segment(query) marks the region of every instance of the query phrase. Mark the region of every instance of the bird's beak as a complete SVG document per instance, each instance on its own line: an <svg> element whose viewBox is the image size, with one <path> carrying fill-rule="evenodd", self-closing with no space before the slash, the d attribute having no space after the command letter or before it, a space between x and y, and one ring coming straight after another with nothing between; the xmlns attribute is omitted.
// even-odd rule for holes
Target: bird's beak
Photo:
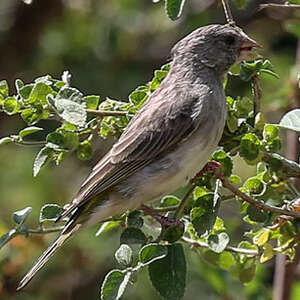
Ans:
<svg viewBox="0 0 300 300"><path fill-rule="evenodd" d="M262 46L254 40L245 35L245 37L241 45L240 50L239 61L246 60L250 58L251 56L251 52L253 48L262 48Z"/></svg>

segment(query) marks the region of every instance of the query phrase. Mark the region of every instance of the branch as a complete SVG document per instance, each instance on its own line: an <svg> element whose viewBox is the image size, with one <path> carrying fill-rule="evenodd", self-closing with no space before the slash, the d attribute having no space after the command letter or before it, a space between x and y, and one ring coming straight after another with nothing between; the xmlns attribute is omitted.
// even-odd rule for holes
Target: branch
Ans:
<svg viewBox="0 0 300 300"><path fill-rule="evenodd" d="M227 180L223 178L220 178L224 187L231 191L231 192L245 201L249 203L259 209L269 212L277 213L277 214L290 216L296 218L300 218L300 213L295 211L283 209L278 207L272 206L256 200L246 194L242 192Z"/></svg>
<svg viewBox="0 0 300 300"><path fill-rule="evenodd" d="M185 206L191 193L192 193L195 187L195 185L192 185L188 190L184 197L180 203L174 215L175 220L176 218L180 218L183 212Z"/></svg>
<svg viewBox="0 0 300 300"><path fill-rule="evenodd" d="M230 252L238 253L240 254L244 254L248 256L256 256L260 255L260 252L257 250L241 248L230 246L228 246L224 249ZM185 242L186 242L193 245L193 246L205 248L209 248L209 246L206 242L198 241L188 238L183 236L181 239Z"/></svg>
<svg viewBox="0 0 300 300"><path fill-rule="evenodd" d="M46 234L50 233L59 232L65 227L63 226L57 226L59 227L55 227L45 228L41 227L36 229L29 229L26 231L30 234ZM23 233L26 234L26 233L27 232Z"/></svg>
<svg viewBox="0 0 300 300"><path fill-rule="evenodd" d="M280 8L295 9L300 9L300 5L286 3L284 4L268 3L266 4L262 4L260 5L260 9L269 8L278 8L282 9Z"/></svg>
<svg viewBox="0 0 300 300"><path fill-rule="evenodd" d="M251 81L252 91L254 98L254 118L259 111L260 113L260 106L262 95L262 90L260 86L260 82L258 76L257 75L253 76Z"/></svg>
<svg viewBox="0 0 300 300"><path fill-rule="evenodd" d="M228 3L228 0L221 0L221 1L224 11L227 22L229 25L234 26L235 24L235 22L232 15L230 7Z"/></svg>
<svg viewBox="0 0 300 300"><path fill-rule="evenodd" d="M124 116L128 113L125 111L106 111L86 109L87 113L95 115L100 117L111 116Z"/></svg>
<svg viewBox="0 0 300 300"><path fill-rule="evenodd" d="M265 162L269 164L273 161L278 161L280 172L284 177L288 178L293 177L300 178L300 165L295 162L275 153L267 153L265 152L262 159Z"/></svg>

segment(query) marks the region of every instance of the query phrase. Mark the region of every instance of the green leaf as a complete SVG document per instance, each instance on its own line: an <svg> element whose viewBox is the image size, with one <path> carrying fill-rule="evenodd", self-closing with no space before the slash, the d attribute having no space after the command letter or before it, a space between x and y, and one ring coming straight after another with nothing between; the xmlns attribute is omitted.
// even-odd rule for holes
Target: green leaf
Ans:
<svg viewBox="0 0 300 300"><path fill-rule="evenodd" d="M42 223L46 221L56 221L59 216L61 215L64 210L62 207L56 204L47 204L43 206L40 211L40 216L39 220L41 224Z"/></svg>
<svg viewBox="0 0 300 300"><path fill-rule="evenodd" d="M64 145L64 138L63 134L62 134L58 132L52 132L50 133L46 136L46 140L49 144L50 143L54 144L60 147L63 147Z"/></svg>
<svg viewBox="0 0 300 300"><path fill-rule="evenodd" d="M263 182L257 178L255 177L250 177L252 178L248 178L246 182L244 183L243 187L252 194L261 194L265 190L265 186Z"/></svg>
<svg viewBox="0 0 300 300"><path fill-rule="evenodd" d="M71 100L63 99L57 99L55 102L55 106L58 112L59 116L65 120L66 121L74 125L82 127L85 125L87 117L86 109L84 104L79 104Z"/></svg>
<svg viewBox="0 0 300 300"><path fill-rule="evenodd" d="M23 209L15 212L13 214L13 219L16 224L21 225L25 222L28 216L32 210L32 207L27 207Z"/></svg>
<svg viewBox="0 0 300 300"><path fill-rule="evenodd" d="M0 237L0 249L6 244L17 234L17 230L16 229L12 229L10 230L6 233Z"/></svg>
<svg viewBox="0 0 300 300"><path fill-rule="evenodd" d="M220 163L221 164L221 168L222 174L226 177L230 176L232 171L233 165L232 159L222 150L217 150L219 151L214 152L212 156L212 160L214 160Z"/></svg>
<svg viewBox="0 0 300 300"><path fill-rule="evenodd" d="M172 195L168 195L164 197L163 197L160 202L160 206L163 207L174 206L179 204L180 203L180 199L177 197Z"/></svg>
<svg viewBox="0 0 300 300"><path fill-rule="evenodd" d="M38 101L39 102L43 103L41 104L45 104L47 103L46 99L48 94L52 94L53 92L50 86L42 82L38 82L36 83L35 83L31 91L29 96L26 100L26 103L32 104Z"/></svg>
<svg viewBox="0 0 300 300"><path fill-rule="evenodd" d="M300 109L295 109L293 110L292 110L283 116L283 117L280 121L280 122L277 126L281 127L282 128L293 130L299 132L300 132Z"/></svg>
<svg viewBox="0 0 300 300"><path fill-rule="evenodd" d="M162 297L167 300L178 300L182 298L184 294L185 290L186 280L186 262L182 244L175 244L166 246L168 250L168 255L160 259L152 262L149 266L149 273L152 284Z"/></svg>
<svg viewBox="0 0 300 300"><path fill-rule="evenodd" d="M59 133L62 134L63 138L63 147L66 149L71 150L71 151L76 149L79 145L79 137L77 133L76 132L72 132L58 129Z"/></svg>
<svg viewBox="0 0 300 300"><path fill-rule="evenodd" d="M24 85L23 81L20 79L16 79L15 82L15 86L18 93L19 93L20 90Z"/></svg>
<svg viewBox="0 0 300 300"><path fill-rule="evenodd" d="M99 96L91 95L83 97L83 101L84 100L86 104L86 108L89 109L95 110L97 109L99 104L100 98Z"/></svg>
<svg viewBox="0 0 300 300"><path fill-rule="evenodd" d="M167 246L153 243L154 244L149 244L145 246L140 250L139 255L139 260L145 265L151 264L151 263L155 261L163 258L168 254L168 250Z"/></svg>
<svg viewBox="0 0 300 300"><path fill-rule="evenodd" d="M222 233L210 235L208 238L208 242L209 248L213 251L217 253L220 253L224 251L228 244L230 239L229 238L228 234L225 232L220 232Z"/></svg>
<svg viewBox="0 0 300 300"><path fill-rule="evenodd" d="M246 4L247 4L247 0L234 0L234 1L239 9L241 9L245 8Z"/></svg>
<svg viewBox="0 0 300 300"><path fill-rule="evenodd" d="M129 96L129 98L130 102L131 102L135 105L141 104L145 102L148 97L148 94L144 91L142 91L136 90L132 92Z"/></svg>
<svg viewBox="0 0 300 300"><path fill-rule="evenodd" d="M41 105L33 108L28 108L23 110L21 114L21 116L26 123L29 124L34 124L36 123L44 117L44 113L43 108Z"/></svg>
<svg viewBox="0 0 300 300"><path fill-rule="evenodd" d="M260 142L258 138L255 134L249 133L245 135L244 135L242 139L241 138L240 149L240 156L250 161L254 160L258 157L260 148Z"/></svg>
<svg viewBox="0 0 300 300"><path fill-rule="evenodd" d="M2 145L13 142L13 140L9 137L4 137L0 139L0 145Z"/></svg>
<svg viewBox="0 0 300 300"><path fill-rule="evenodd" d="M133 227L127 227L122 233L120 237L120 244L144 244L147 240L146 236L145 235L140 229Z"/></svg>
<svg viewBox="0 0 300 300"><path fill-rule="evenodd" d="M83 95L78 89L67 86L63 86L60 90L58 94L56 96L56 100L67 100L80 104L82 101L83 103Z"/></svg>
<svg viewBox="0 0 300 300"><path fill-rule="evenodd" d="M34 84L28 84L23 86L18 90L20 91L18 91L20 95L23 99L24 100L28 99L32 90L34 86Z"/></svg>
<svg viewBox="0 0 300 300"><path fill-rule="evenodd" d="M43 147L37 155L34 162L33 171L33 176L36 177L40 171L42 167L46 166L50 161L52 159L53 153L53 149L52 149L48 147Z"/></svg>
<svg viewBox="0 0 300 300"><path fill-rule="evenodd" d="M220 253L218 263L219 267L224 270L228 270L236 264L236 262L233 256L230 252L226 251L222 251L224 252Z"/></svg>
<svg viewBox="0 0 300 300"><path fill-rule="evenodd" d="M164 231L162 237L162 239L169 242L169 243L173 243L180 239L183 236L184 232L184 227L183 223L178 223L178 224L167 227Z"/></svg>
<svg viewBox="0 0 300 300"><path fill-rule="evenodd" d="M232 175L228 178L231 183L236 184L241 184L242 182L241 178L237 175Z"/></svg>
<svg viewBox="0 0 300 300"><path fill-rule="evenodd" d="M276 126L269 124L265 124L263 131L263 138L267 141L271 141L278 138L279 132L278 128Z"/></svg>
<svg viewBox="0 0 300 300"><path fill-rule="evenodd" d="M132 249L126 244L122 244L117 250L115 253L115 257L117 261L120 265L122 265L126 267L130 266L132 264L133 256Z"/></svg>
<svg viewBox="0 0 300 300"><path fill-rule="evenodd" d="M263 252L260 258L260 262L263 263L273 258L274 257L274 253L273 246L271 244L267 243L266 242L263 246Z"/></svg>
<svg viewBox="0 0 300 300"><path fill-rule="evenodd" d="M0 80L0 93L4 99L5 98L8 97L9 93L9 89L8 84L6 80L2 80L1 82Z"/></svg>
<svg viewBox="0 0 300 300"><path fill-rule="evenodd" d="M19 132L19 136L23 139L26 136L34 133L37 132L44 130L44 129L39 127L31 126L32 127L28 127L23 129Z"/></svg>
<svg viewBox="0 0 300 300"><path fill-rule="evenodd" d="M265 228L261 228L260 230L256 232L253 238L253 243L256 245L261 246L265 244L269 239L270 235L270 229Z"/></svg>
<svg viewBox="0 0 300 300"><path fill-rule="evenodd" d="M91 141L87 140L82 141L84 142L79 143L77 150L77 157L81 160L87 160L91 159L93 153L93 149Z"/></svg>
<svg viewBox="0 0 300 300"><path fill-rule="evenodd" d="M116 300L120 299L124 292L126 287L129 282L131 276L131 272L126 271L123 271L115 269L115 270L110 271L105 277L104 281L101 288L101 300Z"/></svg>
<svg viewBox="0 0 300 300"><path fill-rule="evenodd" d="M182 12L185 2L185 0L165 0L165 7L167 15L173 21L177 19L181 16Z"/></svg>
<svg viewBox="0 0 300 300"><path fill-rule="evenodd" d="M216 219L218 210L220 204L219 197L216 202L215 195L212 193L208 193L198 198L195 203L191 211L191 220L194 227L199 237L203 236L209 233L212 229Z"/></svg>
<svg viewBox="0 0 300 300"><path fill-rule="evenodd" d="M102 223L99 229L98 230L95 235L98 236L105 232L106 232L113 228L121 226L120 225L120 221L109 221Z"/></svg>
<svg viewBox="0 0 300 300"><path fill-rule="evenodd" d="M260 210L254 206L253 205L249 205L247 208L247 214L252 221L257 222L261 222L261 223L266 221L268 215L264 211Z"/></svg>
<svg viewBox="0 0 300 300"><path fill-rule="evenodd" d="M142 217L140 216L142 215L141 211L137 210L136 210L129 212L129 213L126 218L126 226L128 227L132 227L141 228L143 226L144 222Z"/></svg>
<svg viewBox="0 0 300 300"><path fill-rule="evenodd" d="M15 97L9 97L5 99L3 106L4 110L6 114L11 115L18 113L19 110L21 106L20 105Z"/></svg>

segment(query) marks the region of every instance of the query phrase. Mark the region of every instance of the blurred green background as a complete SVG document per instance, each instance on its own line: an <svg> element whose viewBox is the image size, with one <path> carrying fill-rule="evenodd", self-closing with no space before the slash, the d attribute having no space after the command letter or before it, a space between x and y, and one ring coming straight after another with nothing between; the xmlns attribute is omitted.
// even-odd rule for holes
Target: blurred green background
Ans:
<svg viewBox="0 0 300 300"><path fill-rule="evenodd" d="M72 73L72 84L86 94L94 94L126 101L127 95L137 86L151 79L153 72L168 60L170 47L179 39L197 27L208 24L225 22L222 8L212 0L201 1L193 0L187 1L182 17L174 23L165 16L163 0L155 4L148 0L35 0L31 6L19 0L0 0L0 80L6 79L13 90L15 78L20 78L25 82L30 82L36 77L48 74L59 78L65 69ZM18 282L34 261L57 235L53 234L42 236L18 237L0 251L0 299L44 300L53 299L98 299L100 286L106 273L116 265L112 255L119 245L119 230L109 232L100 237L94 237L97 228L93 228L78 235L68 242L32 282L26 291L16 294L15 289ZM74 157L69 158L59 167L51 166L43 170L37 178L32 178L32 163L38 149L6 145L0 147L0 235L12 227L11 213L27 206L34 207L27 225L36 228L40 208L46 203L63 204L71 200L92 165L107 151L107 144L99 143L92 162L80 162ZM245 10L233 9L234 19L246 32L265 47L260 53L271 60L281 80L263 77L263 109L270 122L277 122L285 111L293 105L293 79L297 79L294 71L297 47L297 36L290 32L299 33L300 25L290 11L256 10L260 1L250 1ZM249 299L266 300L272 298L272 282L274 270L274 260L260 267L254 281L247 285L243 285L228 274L206 263L197 252L186 251L189 271L185 299ZM144 300L160 299L149 282L147 271L138 274L137 284L128 287L123 299ZM232 203L226 203L220 208L234 241L239 241L246 225L242 223L237 207ZM17 117L8 117L0 113L0 138L18 131L26 125ZM242 86L233 84L228 94L239 95L249 92ZM300 282L294 281L292 299L300 299ZM246 178L252 170L239 166L235 171ZM42 125L53 128L55 122Z"/></svg>

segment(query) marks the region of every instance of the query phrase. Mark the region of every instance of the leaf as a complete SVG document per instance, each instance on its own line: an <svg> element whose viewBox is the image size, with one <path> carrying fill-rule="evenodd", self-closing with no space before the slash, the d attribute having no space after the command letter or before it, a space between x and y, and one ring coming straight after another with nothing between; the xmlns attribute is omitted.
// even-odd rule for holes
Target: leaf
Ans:
<svg viewBox="0 0 300 300"><path fill-rule="evenodd" d="M12 229L10 230L6 233L0 237L0 249L17 234L17 230L16 229Z"/></svg>
<svg viewBox="0 0 300 300"><path fill-rule="evenodd" d="M115 257L118 263L125 266L126 267L130 266L132 262L133 256L132 249L126 244L122 244L117 250L115 253Z"/></svg>
<svg viewBox="0 0 300 300"><path fill-rule="evenodd" d="M16 79L15 82L15 86L18 93L19 93L19 91L24 85L23 81L20 79Z"/></svg>
<svg viewBox="0 0 300 300"><path fill-rule="evenodd" d="M255 235L253 238L253 243L256 245L261 246L265 244L269 239L270 234L270 230L266 228L261 228Z"/></svg>
<svg viewBox="0 0 300 300"><path fill-rule="evenodd" d="M95 235L98 236L103 233L108 231L113 228L120 226L120 221L107 221L102 224L98 230Z"/></svg>
<svg viewBox="0 0 300 300"><path fill-rule="evenodd" d="M278 138L279 132L278 128L275 126L271 124L265 124L263 131L263 138L267 141L271 141L277 138Z"/></svg>
<svg viewBox="0 0 300 300"><path fill-rule="evenodd" d="M263 182L256 177L250 177L252 178L248 178L246 182L244 183L243 187L252 194L262 194L264 192L265 188L265 186Z"/></svg>
<svg viewBox="0 0 300 300"><path fill-rule="evenodd" d="M9 88L8 84L6 80L1 80L0 83L0 93L4 99L5 98L8 97L9 93Z"/></svg>
<svg viewBox="0 0 300 300"><path fill-rule="evenodd" d="M185 0L165 0L165 9L168 17L173 21L177 19L181 16L182 12L185 2Z"/></svg>
<svg viewBox="0 0 300 300"><path fill-rule="evenodd" d="M180 199L177 197L172 195L168 195L164 197L163 197L160 202L160 206L163 207L174 206L179 204L180 203Z"/></svg>
<svg viewBox="0 0 300 300"><path fill-rule="evenodd" d="M289 129L298 132L300 132L300 109L295 109L293 110L292 110L283 116L283 117L280 121L280 123L276 126L278 126L282 128Z"/></svg>
<svg viewBox="0 0 300 300"><path fill-rule="evenodd" d="M59 216L61 215L64 210L62 207L56 204L47 204L43 206L40 211L40 215L39 219L40 223L42 223L46 221L56 221Z"/></svg>
<svg viewBox="0 0 300 300"><path fill-rule="evenodd" d="M49 163L52 158L53 154L53 149L52 149L48 147L43 147L37 155L34 162L33 171L33 176L36 177L40 171L42 167L43 167L48 163Z"/></svg>
<svg viewBox="0 0 300 300"><path fill-rule="evenodd" d="M2 145L13 142L12 138L8 137L4 137L0 139L0 145Z"/></svg>
<svg viewBox="0 0 300 300"><path fill-rule="evenodd" d="M16 224L21 225L25 222L28 216L32 210L32 207L27 207L23 209L15 212L13 214L13 219Z"/></svg>
<svg viewBox="0 0 300 300"><path fill-rule="evenodd" d="M20 87L19 91L18 91L20 95L23 99L24 100L28 99L32 90L34 86L34 84L28 84L26 85L25 85L21 87Z"/></svg>
<svg viewBox="0 0 300 300"><path fill-rule="evenodd" d="M134 91L129 95L129 99L134 105L138 105L145 102L148 97L148 94L144 91L134 90L136 91Z"/></svg>
<svg viewBox="0 0 300 300"><path fill-rule="evenodd" d="M220 163L221 165L222 174L226 177L230 176L232 171L233 165L232 159L222 150L217 150L219 151L214 152L212 156L212 160L214 160Z"/></svg>
<svg viewBox="0 0 300 300"><path fill-rule="evenodd" d="M220 253L218 262L218 266L222 269L224 270L228 270L236 264L236 262L233 256L230 252L226 251Z"/></svg>
<svg viewBox="0 0 300 300"><path fill-rule="evenodd" d="M40 120L45 117L44 115L44 111L42 105L38 105L33 108L28 108L23 110L21 114L21 116L26 123L31 125L36 123Z"/></svg>
<svg viewBox="0 0 300 300"><path fill-rule="evenodd" d="M183 236L184 232L184 225L183 223L180 223L173 225L166 228L163 233L162 235L162 239L169 242L169 243L173 243L180 239Z"/></svg>
<svg viewBox="0 0 300 300"><path fill-rule="evenodd" d="M110 271L105 277L104 281L101 288L101 300L117 300L121 298L129 281L131 276L131 272L126 271L123 271L115 269L115 270Z"/></svg>
<svg viewBox="0 0 300 300"><path fill-rule="evenodd" d="M39 82L35 83L31 91L29 97L26 99L26 103L32 104L36 102L42 102L40 103L45 104L47 103L46 99L48 94L52 94L53 92L53 91L50 86L49 86L43 82Z"/></svg>
<svg viewBox="0 0 300 300"><path fill-rule="evenodd" d="M266 221L266 220L268 216L265 211L260 210L254 206L253 205L249 205L247 208L247 214L252 221L257 222L262 222Z"/></svg>
<svg viewBox="0 0 300 300"><path fill-rule="evenodd" d="M167 300L178 300L182 298L184 294L185 290L186 280L186 262L184 253L183 248L181 244L176 243L171 245L166 246L168 250L168 254L164 257L158 260L153 261L149 266L149 273L152 284L162 297Z"/></svg>
<svg viewBox="0 0 300 300"><path fill-rule="evenodd" d="M145 235L140 229L133 227L127 227L122 233L120 237L120 244L144 244L147 240L146 236Z"/></svg>
<svg viewBox="0 0 300 300"><path fill-rule="evenodd" d="M240 144L240 148L239 153L240 151L240 156L250 161L254 160L258 157L260 148L260 142L258 138L255 134L249 133L242 137Z"/></svg>
<svg viewBox="0 0 300 300"><path fill-rule="evenodd" d="M153 243L154 244L149 244L145 246L140 250L139 255L139 260L145 265L151 264L151 263L155 261L163 258L168 254L168 250L167 246Z"/></svg>
<svg viewBox="0 0 300 300"><path fill-rule="evenodd" d="M260 262L263 263L273 258L274 256L273 246L271 244L267 243L266 242L263 246L263 252L260 258Z"/></svg>
<svg viewBox="0 0 300 300"><path fill-rule="evenodd" d="M195 229L199 237L205 235L211 231L215 222L218 210L220 203L219 199L215 204L215 198L214 200L215 195L212 193L208 193L198 198L195 203L191 211L191 219L193 226Z"/></svg>
<svg viewBox="0 0 300 300"><path fill-rule="evenodd" d="M5 99L3 106L4 110L6 114L11 115L18 113L19 110L21 106L20 105L15 97L9 97Z"/></svg>
<svg viewBox="0 0 300 300"><path fill-rule="evenodd" d="M141 211L137 210L136 210L129 212L129 213L126 218L126 226L128 227L132 227L141 228L143 226L144 222L142 217L140 216L142 215Z"/></svg>
<svg viewBox="0 0 300 300"><path fill-rule="evenodd" d="M245 8L246 4L247 4L247 0L234 0L234 1L239 9Z"/></svg>
<svg viewBox="0 0 300 300"><path fill-rule="evenodd" d="M90 109L95 110L97 109L99 104L100 98L99 96L91 95L83 97L84 102L85 100L86 105L86 109Z"/></svg>
<svg viewBox="0 0 300 300"><path fill-rule="evenodd" d="M62 118L66 121L74 125L82 127L86 124L87 115L84 104L79 104L73 101L65 99L58 99L55 101L55 105L59 115Z"/></svg>
<svg viewBox="0 0 300 300"><path fill-rule="evenodd" d="M230 239L229 238L228 234L225 232L220 232L222 233L210 235L208 238L208 242L209 248L213 251L217 253L220 253L224 251L228 244Z"/></svg>
<svg viewBox="0 0 300 300"><path fill-rule="evenodd" d="M91 159L93 153L93 149L92 144L89 140L84 140L83 142L79 143L77 150L77 157L81 160L87 160Z"/></svg>
<svg viewBox="0 0 300 300"><path fill-rule="evenodd" d="M241 184L242 182L241 178L237 175L232 175L228 178L231 183L236 184Z"/></svg>
<svg viewBox="0 0 300 300"><path fill-rule="evenodd" d="M19 136L22 138L23 138L28 135L32 134L36 132L44 130L44 129L39 127L31 126L32 127L28 127L23 129L19 132Z"/></svg>

